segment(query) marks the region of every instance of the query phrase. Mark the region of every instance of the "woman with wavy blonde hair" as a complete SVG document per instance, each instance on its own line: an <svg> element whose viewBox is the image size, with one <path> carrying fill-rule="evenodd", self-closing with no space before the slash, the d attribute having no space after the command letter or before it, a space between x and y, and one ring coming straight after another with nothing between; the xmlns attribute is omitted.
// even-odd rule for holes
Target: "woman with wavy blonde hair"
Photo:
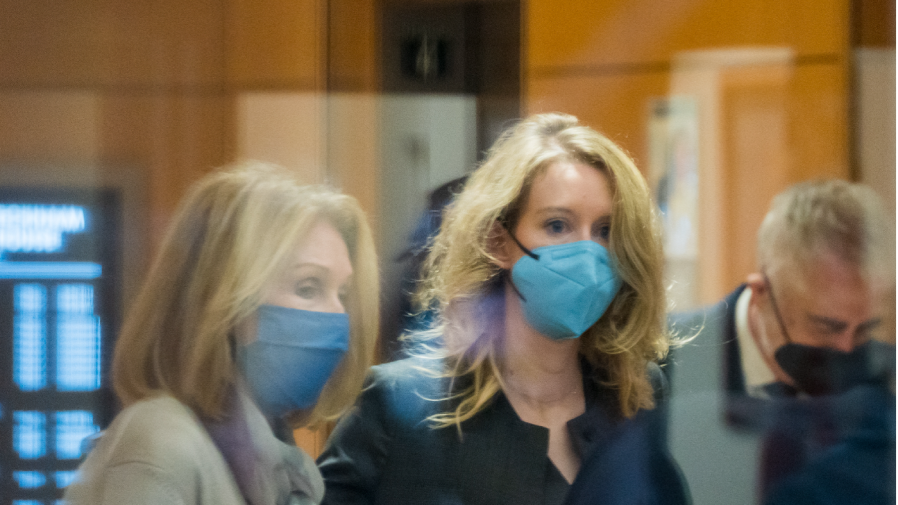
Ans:
<svg viewBox="0 0 898 505"><path fill-rule="evenodd" d="M640 411L652 408L664 381L656 362L667 353L661 243L654 208L644 179L624 152L605 137L565 114L542 114L523 121L502 136L450 206L426 262L426 276L417 295L420 307L436 314L434 327L410 338L418 343L413 358L375 368L355 410L340 421L319 462L327 487L326 503L396 503L533 504L561 503L586 458L614 441L611 433Z"/></svg>
<svg viewBox="0 0 898 505"><path fill-rule="evenodd" d="M321 499L324 485L311 457L276 438L274 432L290 434L288 423L313 423L337 417L354 402L373 358L378 320L378 277L371 232L355 199L324 187L302 185L283 168L252 162L212 173L197 183L182 203L157 258L125 322L114 353L113 386L125 408L118 414L80 469L78 481L67 490L66 499L72 503L200 503L205 504L318 503Z"/></svg>

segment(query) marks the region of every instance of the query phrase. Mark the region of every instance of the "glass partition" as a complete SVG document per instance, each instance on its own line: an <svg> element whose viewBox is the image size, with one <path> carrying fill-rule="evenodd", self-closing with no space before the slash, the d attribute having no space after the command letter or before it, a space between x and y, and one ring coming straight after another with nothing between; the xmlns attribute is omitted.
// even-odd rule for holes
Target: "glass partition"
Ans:
<svg viewBox="0 0 898 505"><path fill-rule="evenodd" d="M109 387L109 357L122 316L130 306L180 199L192 183L216 167L247 158L286 165L307 182L331 184L358 198L375 232L382 276L380 361L402 357L401 333L419 323L408 315L426 244L443 207L505 128L533 113L559 111L573 114L620 145L635 160L657 203L665 232L666 278L672 316L720 303L758 269L755 236L773 197L794 183L824 177L868 183L883 200L895 225L895 71L894 4L870 0L699 2L612 2L531 0L280 0L168 1L143 5L101 0L87 3L2 2L0 59L0 395L0 504L56 504L89 443L120 408ZM763 436L729 423L725 387L729 351L709 321L702 333L664 361L671 394L664 430L697 504L759 502ZM894 346L894 271L882 318L876 338ZM313 456L320 452L329 430L297 430L297 443Z"/></svg>

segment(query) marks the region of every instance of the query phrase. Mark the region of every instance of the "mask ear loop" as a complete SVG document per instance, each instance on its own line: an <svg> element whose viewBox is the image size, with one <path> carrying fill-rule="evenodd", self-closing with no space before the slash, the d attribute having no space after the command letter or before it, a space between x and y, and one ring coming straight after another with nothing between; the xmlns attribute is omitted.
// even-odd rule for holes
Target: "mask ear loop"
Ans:
<svg viewBox="0 0 898 505"><path fill-rule="evenodd" d="M538 261L540 256L522 245L520 242L511 231L503 220L500 223L507 233L515 243L525 254ZM521 293L516 286L512 278L510 269L508 270L503 269L502 274L506 277L509 284L522 301L527 302L526 298Z"/></svg>
<svg viewBox="0 0 898 505"><path fill-rule="evenodd" d="M527 255L534 259L538 261L540 257L539 255L533 252L521 244L520 242L507 226L506 223L502 222L501 225L519 248Z"/></svg>
<svg viewBox="0 0 898 505"><path fill-rule="evenodd" d="M763 277L768 289L770 294L771 304L773 308L775 316L783 334L789 344L793 342L789 335L785 325L780 311L773 292L772 285L767 277L766 272L762 272Z"/></svg>

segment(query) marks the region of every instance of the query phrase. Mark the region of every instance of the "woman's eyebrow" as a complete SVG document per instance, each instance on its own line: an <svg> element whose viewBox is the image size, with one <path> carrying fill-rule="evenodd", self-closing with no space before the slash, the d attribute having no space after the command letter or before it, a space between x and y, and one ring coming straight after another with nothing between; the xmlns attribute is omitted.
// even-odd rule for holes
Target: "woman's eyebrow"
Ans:
<svg viewBox="0 0 898 505"><path fill-rule="evenodd" d="M327 272L331 269L324 264L312 261L305 260L295 263L291 269L296 270L313 269L322 272Z"/></svg>
<svg viewBox="0 0 898 505"><path fill-rule="evenodd" d="M553 207L545 207L537 210L536 213L539 214L559 213L570 214L575 214L572 210L566 207L551 206Z"/></svg>
<svg viewBox="0 0 898 505"><path fill-rule="evenodd" d="M293 271L297 272L301 272L304 270L311 270L311 273L317 274L328 279L335 278L336 275L328 265L313 261L305 260L296 263L293 268ZM340 287L350 285L355 272L351 272L344 283Z"/></svg>

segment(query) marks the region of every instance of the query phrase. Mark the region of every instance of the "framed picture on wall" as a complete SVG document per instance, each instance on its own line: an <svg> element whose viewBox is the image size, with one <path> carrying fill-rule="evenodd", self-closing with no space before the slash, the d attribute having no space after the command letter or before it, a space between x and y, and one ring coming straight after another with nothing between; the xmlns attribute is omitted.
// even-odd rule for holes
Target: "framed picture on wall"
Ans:
<svg viewBox="0 0 898 505"><path fill-rule="evenodd" d="M699 139L697 104L695 100L686 96L675 96L652 100L649 105L649 183L661 214L668 275L672 287L671 294L678 309L690 308L696 304L695 287L697 283L699 188L699 169L698 165Z"/></svg>

